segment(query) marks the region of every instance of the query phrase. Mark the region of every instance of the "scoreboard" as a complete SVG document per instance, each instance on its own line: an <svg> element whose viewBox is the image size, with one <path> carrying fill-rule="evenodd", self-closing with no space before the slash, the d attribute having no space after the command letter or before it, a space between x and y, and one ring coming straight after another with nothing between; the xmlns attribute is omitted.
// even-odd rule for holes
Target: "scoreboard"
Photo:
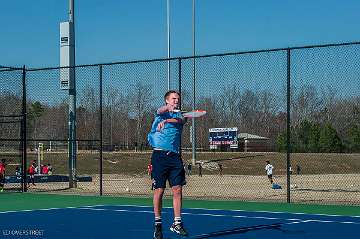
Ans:
<svg viewBox="0 0 360 239"><path fill-rule="evenodd" d="M222 145L227 146L231 148L238 148L238 136L237 138L238 133L238 129L237 127L233 127L231 128L210 128L209 131L209 141L210 149L216 149Z"/></svg>

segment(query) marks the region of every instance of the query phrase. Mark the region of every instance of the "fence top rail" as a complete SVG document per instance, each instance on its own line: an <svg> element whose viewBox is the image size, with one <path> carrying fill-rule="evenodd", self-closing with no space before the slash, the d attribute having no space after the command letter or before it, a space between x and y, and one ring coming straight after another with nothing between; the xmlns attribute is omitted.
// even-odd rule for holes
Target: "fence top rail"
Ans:
<svg viewBox="0 0 360 239"><path fill-rule="evenodd" d="M21 67L17 67L9 66L0 65L0 69L18 69L16 70L23 69Z"/></svg>
<svg viewBox="0 0 360 239"><path fill-rule="evenodd" d="M13 114L15 115L0 115L0 118L11 118L24 117L24 115L23 114L17 115Z"/></svg>
<svg viewBox="0 0 360 239"><path fill-rule="evenodd" d="M22 68L8 67L4 67L0 66L0 72L4 72L15 71L20 71L24 69Z"/></svg>
<svg viewBox="0 0 360 239"><path fill-rule="evenodd" d="M35 68L28 68L25 70L30 71L53 70L64 68L70 68L89 67L104 66L117 65L128 64L143 63L147 63L161 61L166 61L183 60L196 58L203 58L216 57L236 55L251 54L269 52L285 51L292 50L308 49L319 48L334 47L354 45L360 45L360 41L353 42L337 43L330 44L316 45L312 45L292 47L282 48L268 49L254 50L250 51L234 52L226 53L212 54L192 56L179 57L165 58L160 58L144 60L123 61L106 63L90 64L79 65L71 67L57 67ZM13 68L13 70L20 70L23 68ZM0 71L2 71L1 69L0 67Z"/></svg>

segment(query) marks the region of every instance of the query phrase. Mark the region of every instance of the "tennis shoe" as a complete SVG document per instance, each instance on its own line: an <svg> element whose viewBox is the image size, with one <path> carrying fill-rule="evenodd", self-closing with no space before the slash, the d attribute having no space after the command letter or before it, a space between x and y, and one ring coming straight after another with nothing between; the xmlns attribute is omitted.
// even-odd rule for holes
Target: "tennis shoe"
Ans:
<svg viewBox="0 0 360 239"><path fill-rule="evenodd" d="M170 231L174 232L182 236L188 236L188 233L183 226L183 224L181 223L177 224L173 223L170 228Z"/></svg>
<svg viewBox="0 0 360 239"><path fill-rule="evenodd" d="M157 224L159 225L155 225L154 235L153 238L156 239L163 239L162 226L161 224Z"/></svg>

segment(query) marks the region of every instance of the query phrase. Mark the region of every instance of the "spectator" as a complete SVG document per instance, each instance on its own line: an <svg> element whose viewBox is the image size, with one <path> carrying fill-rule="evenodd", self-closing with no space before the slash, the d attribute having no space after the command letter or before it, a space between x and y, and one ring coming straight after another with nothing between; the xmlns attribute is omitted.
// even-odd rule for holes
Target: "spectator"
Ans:
<svg viewBox="0 0 360 239"><path fill-rule="evenodd" d="M298 175L299 174L301 173L301 169L300 165L296 165L296 169Z"/></svg>
<svg viewBox="0 0 360 239"><path fill-rule="evenodd" d="M187 166L187 175L190 176L191 174L192 169L192 165L190 162Z"/></svg>
<svg viewBox="0 0 360 239"><path fill-rule="evenodd" d="M266 161L267 164L266 165L265 170L267 174L269 180L272 185L273 183L273 169L274 169L273 165L270 164L270 161Z"/></svg>
<svg viewBox="0 0 360 239"><path fill-rule="evenodd" d="M152 173L153 168L151 162L150 165L149 163L147 167L148 171L148 174L150 177L152 181L151 186L151 190L154 190L154 183Z"/></svg>
<svg viewBox="0 0 360 239"><path fill-rule="evenodd" d="M21 173L21 168L18 166L16 166L15 171L16 178L19 180L21 180L22 172Z"/></svg>
<svg viewBox="0 0 360 239"><path fill-rule="evenodd" d="M49 162L47 166L48 170L48 175L52 175L53 173L53 168Z"/></svg>
<svg viewBox="0 0 360 239"><path fill-rule="evenodd" d="M47 165L43 165L41 173L44 174L48 174L49 170L49 169Z"/></svg>
<svg viewBox="0 0 360 239"><path fill-rule="evenodd" d="M202 163L199 163L199 172L198 172L200 177L202 177Z"/></svg>
<svg viewBox="0 0 360 239"><path fill-rule="evenodd" d="M29 166L28 170L29 178L28 183L28 187L30 187L30 181L34 187L35 185L36 187L35 183L34 176L36 172L36 163L34 162Z"/></svg>
<svg viewBox="0 0 360 239"><path fill-rule="evenodd" d="M6 166L5 161L7 160L3 159L2 159L0 163L0 192L3 192L4 188L5 180L5 170Z"/></svg>
<svg viewBox="0 0 360 239"><path fill-rule="evenodd" d="M148 175L151 176L152 170L152 165L150 162L147 167Z"/></svg>
<svg viewBox="0 0 360 239"><path fill-rule="evenodd" d="M219 168L219 175L221 176L224 174L222 173L223 169L222 164L218 164Z"/></svg>

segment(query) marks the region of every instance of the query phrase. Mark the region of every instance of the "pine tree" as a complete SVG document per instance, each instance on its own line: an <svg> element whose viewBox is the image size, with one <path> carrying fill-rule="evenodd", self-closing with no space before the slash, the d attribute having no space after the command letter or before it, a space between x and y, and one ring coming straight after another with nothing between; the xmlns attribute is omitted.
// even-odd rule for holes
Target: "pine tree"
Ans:
<svg viewBox="0 0 360 239"><path fill-rule="evenodd" d="M348 149L349 147L350 152L354 153L355 152L360 152L360 127L356 125L352 125L352 126L349 130L348 145Z"/></svg>
<svg viewBox="0 0 360 239"><path fill-rule="evenodd" d="M314 153L319 152L319 147L320 129L320 125L316 123L313 123L311 127L311 131L309 136L308 145L308 152L312 152Z"/></svg>
<svg viewBox="0 0 360 239"><path fill-rule="evenodd" d="M276 142L276 147L278 152L286 152L287 145L286 143L287 141L286 136L286 132L284 133L282 133L278 135Z"/></svg>
<svg viewBox="0 0 360 239"><path fill-rule="evenodd" d="M319 140L319 148L320 152L328 153L341 152L343 147L341 140L336 131L331 125L332 124L327 123L321 128Z"/></svg>

